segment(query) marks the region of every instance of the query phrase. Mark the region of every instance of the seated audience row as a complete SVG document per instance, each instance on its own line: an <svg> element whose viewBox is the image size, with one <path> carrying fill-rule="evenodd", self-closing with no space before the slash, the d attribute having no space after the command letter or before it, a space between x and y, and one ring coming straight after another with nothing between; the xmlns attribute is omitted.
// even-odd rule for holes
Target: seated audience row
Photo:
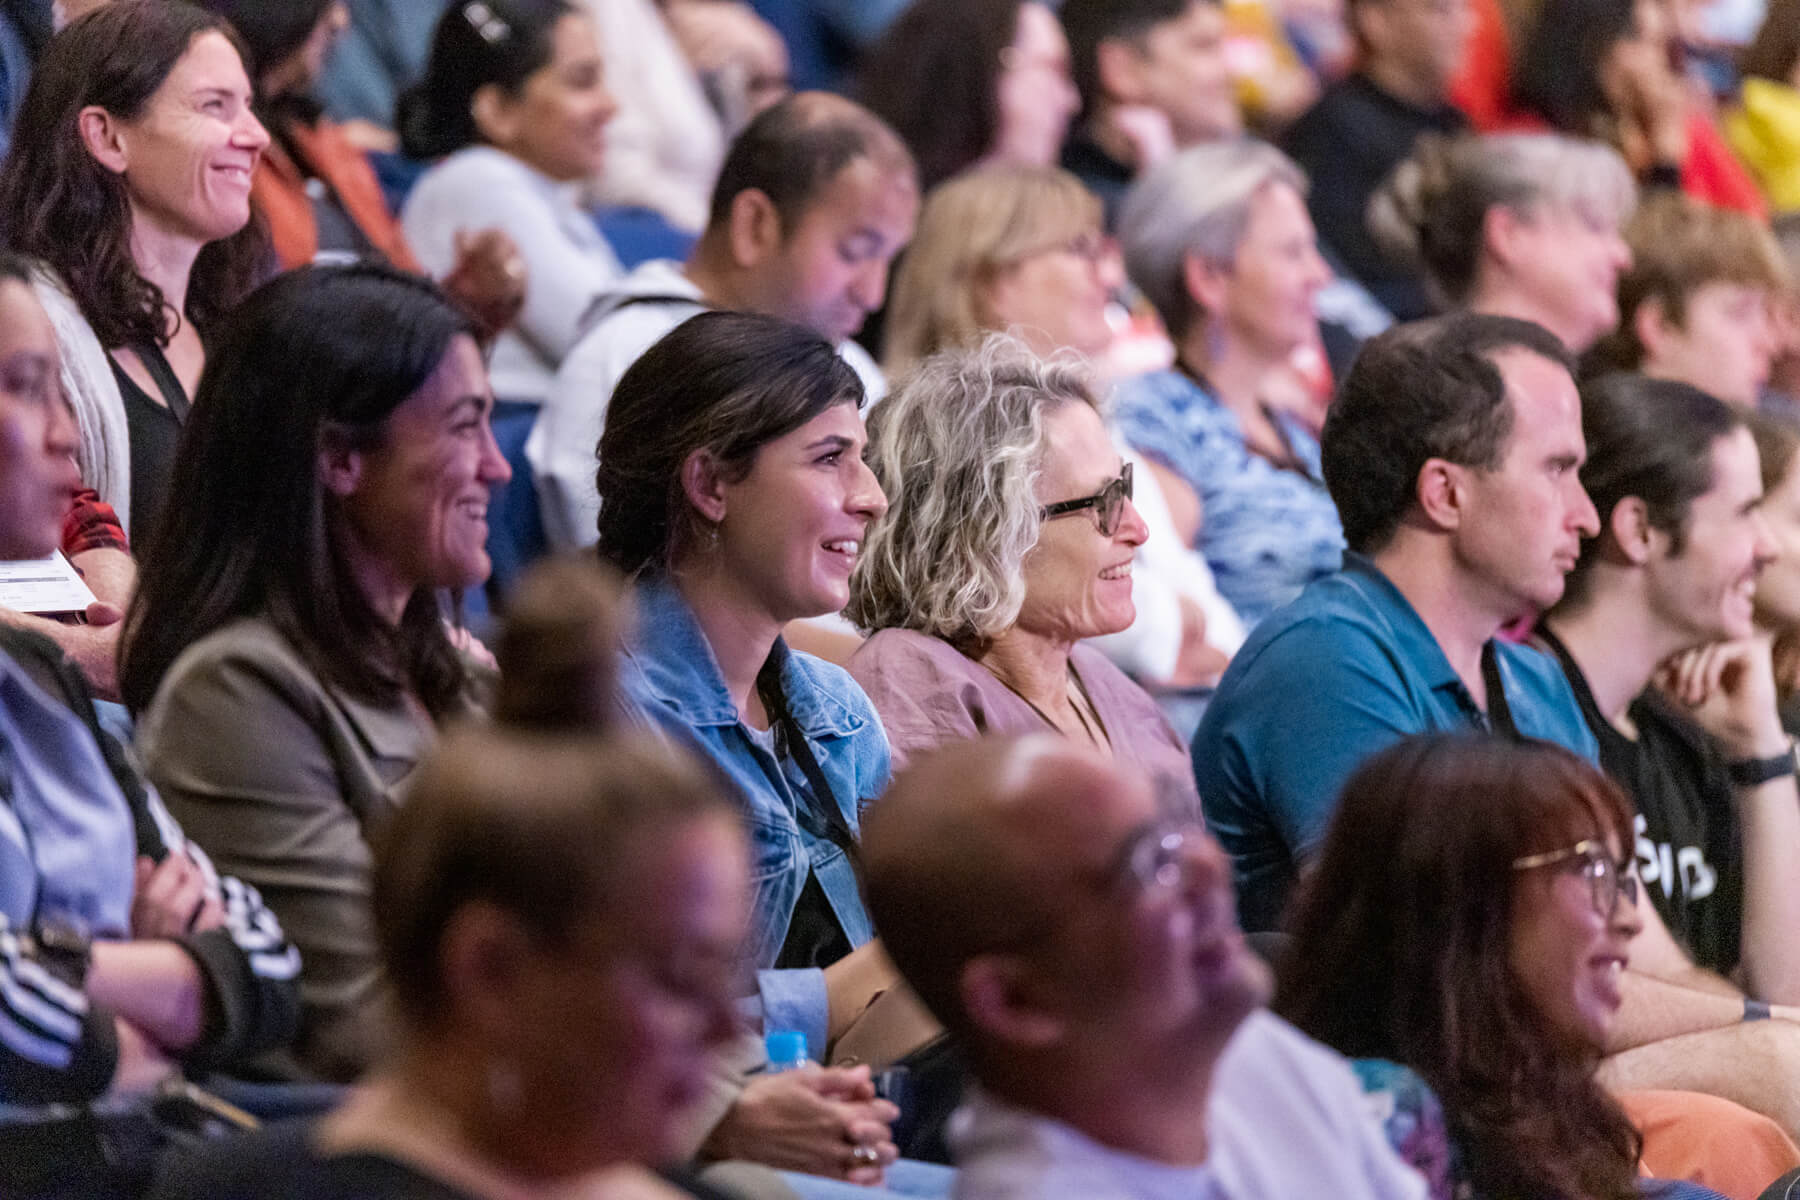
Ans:
<svg viewBox="0 0 1800 1200"><path fill-rule="evenodd" d="M181 1076L240 1066L251 1054L283 1045L294 1035L301 959L252 885L216 870L207 854L186 836L120 744L102 727L87 683L52 642L32 632L0 629L0 748L6 764L0 793L0 1099L16 1121L33 1106L126 1101L164 1087ZM73 457L78 434L59 384L56 338L24 262L0 258L0 480L0 556L13 560L42 558L54 548L77 480ZM120 1131L66 1114L34 1140L27 1125L11 1125L0 1161L0 1189L11 1195L107 1196L143 1187L147 1160L122 1150L106 1156L100 1146Z"/></svg>

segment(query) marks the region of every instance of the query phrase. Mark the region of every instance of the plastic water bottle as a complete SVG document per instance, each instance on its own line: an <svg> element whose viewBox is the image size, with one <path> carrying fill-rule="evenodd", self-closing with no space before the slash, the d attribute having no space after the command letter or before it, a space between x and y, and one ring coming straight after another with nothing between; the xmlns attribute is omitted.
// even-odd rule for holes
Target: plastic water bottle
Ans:
<svg viewBox="0 0 1800 1200"><path fill-rule="evenodd" d="M798 1031L785 1030L769 1032L764 1038L767 1060L766 1072L771 1074L818 1065L808 1057L805 1033Z"/></svg>

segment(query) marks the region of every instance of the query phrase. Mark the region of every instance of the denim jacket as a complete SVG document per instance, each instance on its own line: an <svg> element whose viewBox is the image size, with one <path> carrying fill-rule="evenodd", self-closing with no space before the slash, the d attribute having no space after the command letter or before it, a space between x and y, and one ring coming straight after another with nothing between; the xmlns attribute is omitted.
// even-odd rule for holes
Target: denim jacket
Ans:
<svg viewBox="0 0 1800 1200"><path fill-rule="evenodd" d="M829 1017L822 970L773 970L810 869L851 945L860 946L874 936L852 864L839 846L804 829L795 814L810 792L803 769L789 756L778 761L752 739L731 700L709 644L684 601L666 581L648 581L637 588L638 628L622 665L622 686L629 700L651 724L676 735L712 760L738 787L751 844L754 903L749 957L757 965L763 1029L794 1029L806 1033L812 1057L823 1059ZM845 671L809 655L791 651L778 638L772 653L781 658L781 683L787 703L850 830L858 831L860 809L886 787L891 770L887 738L869 699Z"/></svg>

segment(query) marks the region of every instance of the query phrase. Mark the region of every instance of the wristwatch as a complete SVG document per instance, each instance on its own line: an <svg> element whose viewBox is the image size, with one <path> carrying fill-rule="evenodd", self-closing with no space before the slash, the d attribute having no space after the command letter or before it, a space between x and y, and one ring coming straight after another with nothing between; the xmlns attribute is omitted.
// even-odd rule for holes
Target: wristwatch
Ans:
<svg viewBox="0 0 1800 1200"><path fill-rule="evenodd" d="M1789 748L1780 754L1764 758L1748 758L1732 760L1727 765L1727 772L1733 784L1744 787L1753 787L1796 773L1796 749L1791 741Z"/></svg>
<svg viewBox="0 0 1800 1200"><path fill-rule="evenodd" d="M91 938L76 924L58 916L38 920L33 936L39 962L61 982L78 989L83 988L92 957Z"/></svg>

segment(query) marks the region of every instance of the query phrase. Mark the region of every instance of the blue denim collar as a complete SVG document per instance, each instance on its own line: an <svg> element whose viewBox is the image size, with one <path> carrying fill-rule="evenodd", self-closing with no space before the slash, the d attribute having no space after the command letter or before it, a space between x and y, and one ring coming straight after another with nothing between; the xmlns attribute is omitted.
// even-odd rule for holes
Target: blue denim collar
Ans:
<svg viewBox="0 0 1800 1200"><path fill-rule="evenodd" d="M637 587L638 630L629 653L637 661L649 691L693 726L735 726L741 722L710 646L693 615L675 587L665 579L642 580ZM808 655L792 652L779 636L770 652L779 659L782 685L791 714L803 733L810 739L847 736L863 728L865 720L847 705L842 694L849 677L829 672Z"/></svg>

